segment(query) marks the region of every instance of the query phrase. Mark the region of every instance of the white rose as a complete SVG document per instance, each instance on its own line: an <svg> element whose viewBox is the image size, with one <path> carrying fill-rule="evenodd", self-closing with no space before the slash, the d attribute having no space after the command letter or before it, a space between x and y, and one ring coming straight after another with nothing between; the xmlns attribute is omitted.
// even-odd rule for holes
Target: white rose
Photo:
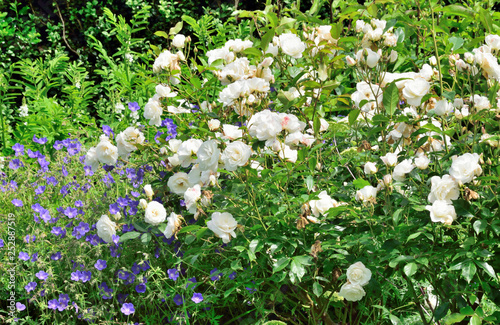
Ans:
<svg viewBox="0 0 500 325"><path fill-rule="evenodd" d="M482 172L482 168L479 164L479 155L476 153L467 153L461 156L453 158L453 161L449 171L450 175L456 180L464 184L472 181L475 176L479 176Z"/></svg>
<svg viewBox="0 0 500 325"><path fill-rule="evenodd" d="M361 201L364 203L370 202L374 202L376 198L377 192L377 188L376 188L372 186L368 185L357 191L356 195L356 199L357 201Z"/></svg>
<svg viewBox="0 0 500 325"><path fill-rule="evenodd" d="M384 45L388 46L389 47L393 47L397 45L397 42L398 38L392 33L388 33L384 34ZM393 62L392 60L391 62ZM392 55L392 52L391 53Z"/></svg>
<svg viewBox="0 0 500 325"><path fill-rule="evenodd" d="M278 114L269 110L264 110L253 115L247 125L249 134L253 137L257 137L260 141L264 141L275 138L282 130L281 118Z"/></svg>
<svg viewBox="0 0 500 325"><path fill-rule="evenodd" d="M430 213L431 220L434 222L440 222L449 225L457 218L456 212L454 207L449 202L442 200L435 200L432 205L427 205L426 208Z"/></svg>
<svg viewBox="0 0 500 325"><path fill-rule="evenodd" d="M211 220L207 222L207 227L214 232L216 236L222 239L224 243L228 243L231 240L231 236L236 239L236 235L235 230L237 226L237 222L230 213L226 212L222 213L218 212L214 212L211 217Z"/></svg>
<svg viewBox="0 0 500 325"><path fill-rule="evenodd" d="M85 157L85 164L90 166L93 172L97 171L97 170L99 166L99 160L97 156L96 148L95 147L91 147L88 151Z"/></svg>
<svg viewBox="0 0 500 325"><path fill-rule="evenodd" d="M279 152L278 154L281 159L294 163L295 163L298 157L298 151L290 148L288 145L285 145Z"/></svg>
<svg viewBox="0 0 500 325"><path fill-rule="evenodd" d="M394 50L391 50L390 56L389 57L389 61L392 63L396 62L396 61L398 58L398 52Z"/></svg>
<svg viewBox="0 0 500 325"><path fill-rule="evenodd" d="M375 163L371 162L366 162L364 168L364 173L367 175L371 175L375 174L378 170L378 169Z"/></svg>
<svg viewBox="0 0 500 325"><path fill-rule="evenodd" d="M150 98L144 108L144 117L149 120L149 125L161 126L161 116L163 112L163 109L160 102L155 98Z"/></svg>
<svg viewBox="0 0 500 325"><path fill-rule="evenodd" d="M435 56L432 56L429 60L430 65L432 66L436 66L437 64L437 60Z"/></svg>
<svg viewBox="0 0 500 325"><path fill-rule="evenodd" d="M296 116L292 114L280 113L279 115L281 119L281 121L282 129L288 131L289 133L293 133L298 131L302 131L305 127L306 123L299 120Z"/></svg>
<svg viewBox="0 0 500 325"><path fill-rule="evenodd" d="M365 295L366 294L363 288L358 284L345 283L341 288L339 292L339 296L341 296L348 301L358 301L362 299Z"/></svg>
<svg viewBox="0 0 500 325"><path fill-rule="evenodd" d="M396 165L398 161L398 154L394 153L388 153L384 156L382 156L380 157L384 164L390 167L392 167Z"/></svg>
<svg viewBox="0 0 500 325"><path fill-rule="evenodd" d="M239 141L235 141L227 145L227 146L222 154L221 159L224 164L224 168L228 171L234 171L240 166L244 166L247 162L251 154L251 148L243 142Z"/></svg>
<svg viewBox="0 0 500 325"><path fill-rule="evenodd" d="M155 226L165 221L166 217L166 211L163 205L160 203L156 201L152 201L148 203L148 204L145 211L145 222Z"/></svg>
<svg viewBox="0 0 500 325"><path fill-rule="evenodd" d="M220 128L221 122L219 120L215 119L212 119L208 121L208 126L211 131L214 131Z"/></svg>
<svg viewBox="0 0 500 325"><path fill-rule="evenodd" d="M283 52L288 55L292 57L297 59L301 58L306 46L301 40L298 36L292 33L285 33L278 37L279 41L279 45Z"/></svg>
<svg viewBox="0 0 500 325"><path fill-rule="evenodd" d="M471 99L474 104L474 106L478 112L479 111L484 109L488 109L492 106L491 105L487 97L478 95L473 95Z"/></svg>
<svg viewBox="0 0 500 325"><path fill-rule="evenodd" d="M417 77L413 80L407 81L404 88L402 93L404 98L407 100L408 104L415 106L420 106L422 99L430 90L430 86L429 82L422 78Z"/></svg>
<svg viewBox="0 0 500 325"><path fill-rule="evenodd" d="M129 154L137 149L136 145L142 145L145 140L144 134L137 129L133 127L129 127L117 135L116 139L118 151L118 153L122 158L126 158Z"/></svg>
<svg viewBox="0 0 500 325"><path fill-rule="evenodd" d="M177 48L184 48L185 44L186 37L182 34L176 34L173 39L172 41L172 45Z"/></svg>
<svg viewBox="0 0 500 325"><path fill-rule="evenodd" d="M179 147L177 151L178 157L181 163L182 168L183 167L187 167L192 164L196 162L196 158L195 156L203 142L202 140L198 139L189 139L185 141L179 146Z"/></svg>
<svg viewBox="0 0 500 325"><path fill-rule="evenodd" d="M500 50L500 36L496 35L487 35L485 38L485 42L491 49L496 50Z"/></svg>
<svg viewBox="0 0 500 325"><path fill-rule="evenodd" d="M411 159L407 159L405 160L404 160L395 167L393 172L393 176L394 180L399 181L401 182L405 180L405 175L409 173L414 169L415 165L412 164Z"/></svg>
<svg viewBox="0 0 500 325"><path fill-rule="evenodd" d="M427 169L430 162L430 160L426 155L422 155L422 156L415 158L414 162L415 162L416 167L422 170Z"/></svg>
<svg viewBox="0 0 500 325"><path fill-rule="evenodd" d="M346 56L346 62L348 66L352 66L356 65L357 61L353 58L350 56Z"/></svg>
<svg viewBox="0 0 500 325"><path fill-rule="evenodd" d="M117 234L116 233L116 223L110 220L110 218L106 215L102 215L99 221L96 223L97 235L103 240L107 243L111 243L113 240L112 236Z"/></svg>
<svg viewBox="0 0 500 325"><path fill-rule="evenodd" d="M375 18L371 20L371 23L375 29L376 28L385 29L387 22L388 21L376 19Z"/></svg>
<svg viewBox="0 0 500 325"><path fill-rule="evenodd" d="M337 207L338 203L328 195L326 191L323 191L318 194L319 200L313 200L309 202L309 204L311 211L315 217L319 217L320 214L326 216L327 216L327 212L330 208Z"/></svg>
<svg viewBox="0 0 500 325"><path fill-rule="evenodd" d="M455 200L459 198L460 192L458 185L453 178L449 175L444 175L442 178L438 176L433 176L431 179L431 191L428 196L428 200L431 204L438 200L442 200L447 202L451 204L452 200Z"/></svg>
<svg viewBox="0 0 500 325"><path fill-rule="evenodd" d="M97 157L99 161L100 162L107 165L115 165L117 161L118 157L118 150L116 146L112 145L110 141L106 140L103 138L100 142L95 148Z"/></svg>
<svg viewBox="0 0 500 325"><path fill-rule="evenodd" d="M139 205L141 208L146 209L148 204L146 200L144 199L140 199Z"/></svg>
<svg viewBox="0 0 500 325"><path fill-rule="evenodd" d="M148 185L145 185L143 189L144 189L146 196L150 199L148 200L152 200L152 198L154 194L154 193L150 184L146 184Z"/></svg>
<svg viewBox="0 0 500 325"><path fill-rule="evenodd" d="M188 174L183 172L178 172L170 177L167 183L168 188L169 187L170 191L174 193L179 195L183 195L185 191L189 188Z"/></svg>
<svg viewBox="0 0 500 325"><path fill-rule="evenodd" d="M226 138L230 140L235 140L243 137L243 130L241 129L237 126L228 124L224 124L223 127L223 133Z"/></svg>
<svg viewBox="0 0 500 325"><path fill-rule="evenodd" d="M453 104L452 104L445 99L444 99L436 102L436 104L434 110L437 116L445 116L452 112L453 110Z"/></svg>
<svg viewBox="0 0 500 325"><path fill-rule="evenodd" d="M174 139L172 139L168 141L168 149L174 153L176 153L177 152L179 148L182 143L182 140Z"/></svg>
<svg viewBox="0 0 500 325"><path fill-rule="evenodd" d="M368 48L364 49L366 57L366 62L367 66L371 68L375 67L380 59L381 56L376 52L375 52Z"/></svg>
<svg viewBox="0 0 500 325"><path fill-rule="evenodd" d="M163 233L164 234L166 238L171 238L177 231L180 228L181 224L181 215L177 215L173 211L167 219L167 224L165 229Z"/></svg>
<svg viewBox="0 0 500 325"><path fill-rule="evenodd" d="M215 140L209 140L202 143L198 150L197 155L197 163L199 164L199 168L203 171L210 170L217 171L218 163L220 155L220 151Z"/></svg>
<svg viewBox="0 0 500 325"><path fill-rule="evenodd" d="M236 53L238 53L244 50L253 46L253 42L250 40L246 40L244 41L240 39L235 39L233 40L229 40L225 43L225 47L229 48L231 50Z"/></svg>
<svg viewBox="0 0 500 325"><path fill-rule="evenodd" d="M197 184L192 187L187 189L184 194L184 198L186 206L186 208L190 213L194 214L197 210L197 206L196 201L200 200L201 194L201 189L200 185Z"/></svg>
<svg viewBox="0 0 500 325"><path fill-rule="evenodd" d="M172 92L170 88L171 87L160 85L162 84L158 84L155 88L157 94L159 98L166 97L171 98L169 97L174 97L178 94L176 92Z"/></svg>
<svg viewBox="0 0 500 325"><path fill-rule="evenodd" d="M357 20L355 24L356 32L358 32L358 33L362 31L363 31L364 28L366 24L365 22L361 20Z"/></svg>
<svg viewBox="0 0 500 325"><path fill-rule="evenodd" d="M348 267L346 274L348 281L352 284L357 284L361 286L367 285L369 281L370 281L372 273L371 272L362 262L357 262Z"/></svg>

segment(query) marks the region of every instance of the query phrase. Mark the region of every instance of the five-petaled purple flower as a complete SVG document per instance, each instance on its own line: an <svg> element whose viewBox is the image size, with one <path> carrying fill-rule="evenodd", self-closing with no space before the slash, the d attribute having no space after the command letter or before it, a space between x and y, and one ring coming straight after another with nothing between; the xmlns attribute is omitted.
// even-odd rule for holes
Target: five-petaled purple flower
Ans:
<svg viewBox="0 0 500 325"><path fill-rule="evenodd" d="M107 262L104 260L98 259L94 266L97 270L101 271L105 269L107 266Z"/></svg>
<svg viewBox="0 0 500 325"><path fill-rule="evenodd" d="M121 312L127 316L133 314L135 312L134 305L131 303L124 303L121 308Z"/></svg>
<svg viewBox="0 0 500 325"><path fill-rule="evenodd" d="M203 297L201 293L193 293L193 295L191 299L191 300L197 304L203 301Z"/></svg>

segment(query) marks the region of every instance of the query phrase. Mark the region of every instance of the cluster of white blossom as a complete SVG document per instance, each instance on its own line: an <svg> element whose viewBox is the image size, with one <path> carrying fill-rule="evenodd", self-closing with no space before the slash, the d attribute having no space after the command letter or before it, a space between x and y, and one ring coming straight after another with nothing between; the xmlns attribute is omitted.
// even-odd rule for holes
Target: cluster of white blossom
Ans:
<svg viewBox="0 0 500 325"><path fill-rule="evenodd" d="M115 165L119 157L125 160L127 160L131 152L135 151L137 149L137 145L142 145L145 140L143 133L136 128L132 127L129 127L117 135L116 140L116 146L112 144L110 138L106 135L101 135L98 145L89 149L85 157L85 164L90 166L94 172L98 169L100 163L112 166Z"/></svg>
<svg viewBox="0 0 500 325"><path fill-rule="evenodd" d="M347 282L340 288L339 295L343 297L348 301L358 301L362 299L366 294L363 288L370 281L372 273L362 262L357 262L348 267L346 272Z"/></svg>
<svg viewBox="0 0 500 325"><path fill-rule="evenodd" d="M427 205L426 208L430 213L431 220L434 222L439 222L450 225L457 217L452 201L458 199L460 195L460 187L467 183L471 182L474 178L482 173L482 169L479 163L480 156L476 153L467 153L463 155L452 157L453 161L448 174L443 175L442 177L434 176L430 179L431 183L431 190L428 196L428 201L433 205Z"/></svg>

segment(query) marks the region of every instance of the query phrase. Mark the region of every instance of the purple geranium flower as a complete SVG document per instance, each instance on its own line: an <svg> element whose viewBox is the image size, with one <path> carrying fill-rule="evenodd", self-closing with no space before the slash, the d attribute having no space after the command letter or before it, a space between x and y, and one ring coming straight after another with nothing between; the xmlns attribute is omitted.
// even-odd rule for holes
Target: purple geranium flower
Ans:
<svg viewBox="0 0 500 325"><path fill-rule="evenodd" d="M30 257L28 253L24 252L20 252L19 255L19 259L23 260L24 261L28 261Z"/></svg>
<svg viewBox="0 0 500 325"><path fill-rule="evenodd" d="M29 292L34 290L37 286L37 283L35 282L29 282L25 287L26 290L29 294Z"/></svg>
<svg viewBox="0 0 500 325"><path fill-rule="evenodd" d="M97 270L101 271L105 269L107 266L107 262L104 260L98 259L94 266Z"/></svg>
<svg viewBox="0 0 500 325"><path fill-rule="evenodd" d="M47 142L47 138L45 137L41 138L37 138L36 135L33 135L33 139L32 139L34 142L42 145L46 143Z"/></svg>
<svg viewBox="0 0 500 325"><path fill-rule="evenodd" d="M40 280L46 280L48 278L49 274L44 271L40 271L34 275Z"/></svg>
<svg viewBox="0 0 500 325"><path fill-rule="evenodd" d="M193 295L191 299L191 300L197 304L203 301L203 297L201 293L193 293Z"/></svg>
<svg viewBox="0 0 500 325"><path fill-rule="evenodd" d="M18 311L22 311L26 309L26 306L23 304L19 302L17 302L16 305L16 307Z"/></svg>
<svg viewBox="0 0 500 325"><path fill-rule="evenodd" d="M129 102L128 105L129 110L133 112L136 111L138 111L140 108L139 104L136 102Z"/></svg>
<svg viewBox="0 0 500 325"><path fill-rule="evenodd" d="M23 155L24 153L24 146L18 143L17 143L11 148L15 151L15 155L18 156Z"/></svg>
<svg viewBox="0 0 500 325"><path fill-rule="evenodd" d="M17 159L14 159L10 161L9 166L10 169L17 170L19 168L24 166L24 165L21 160Z"/></svg>
<svg viewBox="0 0 500 325"><path fill-rule="evenodd" d="M183 303L183 299L181 295L180 294L176 294L173 299L174 303L178 306L181 306Z"/></svg>
<svg viewBox="0 0 500 325"><path fill-rule="evenodd" d="M57 253L52 254L50 258L55 261L56 261L62 258L62 256L61 252L57 252Z"/></svg>
<svg viewBox="0 0 500 325"><path fill-rule="evenodd" d="M43 194L46 188L46 186L39 186L39 188L38 186L36 190L35 188L35 194L39 195Z"/></svg>
<svg viewBox="0 0 500 325"><path fill-rule="evenodd" d="M103 125L102 128L104 133L110 138L112 133L114 138L114 133L110 126L106 125Z"/></svg>
<svg viewBox="0 0 500 325"><path fill-rule="evenodd" d="M139 284L135 287L135 290L139 293L144 293L146 290L146 285L143 283Z"/></svg>
<svg viewBox="0 0 500 325"><path fill-rule="evenodd" d="M121 312L127 316L133 314L135 312L134 305L131 303L124 303L121 308Z"/></svg>
<svg viewBox="0 0 500 325"><path fill-rule="evenodd" d="M179 271L176 269L168 269L167 272L168 275L170 279L171 279L175 281L176 281L179 276Z"/></svg>
<svg viewBox="0 0 500 325"><path fill-rule="evenodd" d="M10 202L13 202L11 203L17 207L21 207L23 206L23 202L21 200L17 199L14 199Z"/></svg>
<svg viewBox="0 0 500 325"><path fill-rule="evenodd" d="M216 274L217 270L217 268L214 268L214 269L210 271L211 278L209 278L213 281L216 281L220 279L223 274L224 273L220 273Z"/></svg>

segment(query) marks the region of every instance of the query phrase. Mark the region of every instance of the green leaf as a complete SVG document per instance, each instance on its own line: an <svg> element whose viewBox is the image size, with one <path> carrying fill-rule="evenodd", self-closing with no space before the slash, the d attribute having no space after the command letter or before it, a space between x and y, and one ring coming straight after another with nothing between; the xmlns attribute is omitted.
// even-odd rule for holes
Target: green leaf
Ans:
<svg viewBox="0 0 500 325"><path fill-rule="evenodd" d="M361 111L356 109L355 109L350 112L349 111L348 118L349 124L352 125L355 123Z"/></svg>
<svg viewBox="0 0 500 325"><path fill-rule="evenodd" d="M416 263L411 262L406 265L405 264L404 270L405 274L410 277L414 274L416 273L417 269L418 268Z"/></svg>
<svg viewBox="0 0 500 325"><path fill-rule="evenodd" d="M261 41L260 46L263 51L266 51L268 47L269 44L273 38L275 34L275 29L273 28L271 28L263 35Z"/></svg>
<svg viewBox="0 0 500 325"><path fill-rule="evenodd" d="M453 43L452 52L453 52L458 49L462 47L464 43L464 39L460 37L452 36L454 37L450 37L448 40L452 45Z"/></svg>
<svg viewBox="0 0 500 325"><path fill-rule="evenodd" d="M134 239L140 236L141 234L142 233L131 231L133 232L128 232L122 235L119 240L120 243L129 240Z"/></svg>
<svg viewBox="0 0 500 325"><path fill-rule="evenodd" d="M163 37L168 39L169 37L169 36L166 32L160 31L156 31L154 34L154 35Z"/></svg>
<svg viewBox="0 0 500 325"><path fill-rule="evenodd" d="M394 33L397 38L397 42L400 43L402 43L403 42L405 38L405 34L404 29L400 27L399 29L398 27Z"/></svg>
<svg viewBox="0 0 500 325"><path fill-rule="evenodd" d="M310 256L294 256L292 259L299 263L303 265L312 265L312 257Z"/></svg>
<svg viewBox="0 0 500 325"><path fill-rule="evenodd" d="M299 262L294 259L292 259L290 270L290 273L297 277L300 282L302 278L305 275L306 271L303 265Z"/></svg>
<svg viewBox="0 0 500 325"><path fill-rule="evenodd" d="M453 313L447 316L443 319L444 323L444 324L449 325L457 323L462 321L466 316L458 313Z"/></svg>
<svg viewBox="0 0 500 325"><path fill-rule="evenodd" d="M461 268L462 270L462 275L467 282L470 283L473 278L475 274L477 269L475 265L471 260L464 262Z"/></svg>
<svg viewBox="0 0 500 325"><path fill-rule="evenodd" d="M193 232L199 229L200 228L202 227L198 225L190 225L185 227L180 230L179 230L178 234L180 234L188 232Z"/></svg>
<svg viewBox="0 0 500 325"><path fill-rule="evenodd" d="M259 243L259 240L258 239L254 239L250 242L249 247L250 251L253 253L257 252L256 251L256 249Z"/></svg>
<svg viewBox="0 0 500 325"><path fill-rule="evenodd" d="M262 324L263 325L287 325L286 323L281 321L275 320L271 321L269 321Z"/></svg>
<svg viewBox="0 0 500 325"><path fill-rule="evenodd" d="M471 316L474 315L474 311L471 306L467 306L460 309L460 314L467 316Z"/></svg>
<svg viewBox="0 0 500 325"><path fill-rule="evenodd" d="M323 288L322 287L318 282L314 282L313 285L313 293L318 297L320 297L321 296L323 292Z"/></svg>
<svg viewBox="0 0 500 325"><path fill-rule="evenodd" d="M435 321L437 322L438 321L442 319L447 313L449 309L449 305L451 305L447 302L444 303L438 306L434 312Z"/></svg>
<svg viewBox="0 0 500 325"><path fill-rule="evenodd" d="M183 26L183 22L181 21L177 23L174 27L170 28L169 34L172 35L178 34L181 30Z"/></svg>
<svg viewBox="0 0 500 325"><path fill-rule="evenodd" d="M480 261L476 261L476 264L483 269L486 273L492 277L492 278L497 279L496 273L494 269L491 265L486 262Z"/></svg>
<svg viewBox="0 0 500 325"><path fill-rule="evenodd" d="M476 315L473 315L471 319L470 320L469 324L472 325L481 325L482 323L482 321L480 317Z"/></svg>
<svg viewBox="0 0 500 325"><path fill-rule="evenodd" d="M151 233L143 233L141 237L141 241L143 244L147 244L151 241L152 237Z"/></svg>
<svg viewBox="0 0 500 325"><path fill-rule="evenodd" d="M392 117L392 116L396 110L399 100L399 90L396 85L395 82L391 82L385 89L383 95L383 105L387 113Z"/></svg>
<svg viewBox="0 0 500 325"><path fill-rule="evenodd" d="M273 273L279 272L280 271L287 267L291 260L289 259L291 258L284 257L279 259L273 264Z"/></svg>
<svg viewBox="0 0 500 325"><path fill-rule="evenodd" d="M359 178L355 180L354 179L353 184L356 188L361 189L365 187L365 186L369 186L370 184L369 182L363 179Z"/></svg>
<svg viewBox="0 0 500 325"><path fill-rule="evenodd" d="M259 49L252 47L244 50L243 51L244 54L252 56L255 56L259 58L262 56L262 52Z"/></svg>
<svg viewBox="0 0 500 325"><path fill-rule="evenodd" d="M416 238L421 235L421 232L416 232L418 233L414 233L409 236L408 235L407 242L411 240Z"/></svg>
<svg viewBox="0 0 500 325"><path fill-rule="evenodd" d="M483 8L481 6L479 9L479 13L477 14L480 20L488 34L491 33L492 33L492 29L493 23L492 18L489 12Z"/></svg>
<svg viewBox="0 0 500 325"><path fill-rule="evenodd" d="M485 230L488 224L485 220L478 220L474 222L473 227L476 233L476 234L480 234L481 232Z"/></svg>
<svg viewBox="0 0 500 325"><path fill-rule="evenodd" d="M314 118L313 123L314 134L317 135L319 132L321 125L320 117L317 113Z"/></svg>
<svg viewBox="0 0 500 325"><path fill-rule="evenodd" d="M308 191L311 191L314 185L314 180L312 176L310 175L309 174L306 178L305 183L306 181L306 185L308 189Z"/></svg>

